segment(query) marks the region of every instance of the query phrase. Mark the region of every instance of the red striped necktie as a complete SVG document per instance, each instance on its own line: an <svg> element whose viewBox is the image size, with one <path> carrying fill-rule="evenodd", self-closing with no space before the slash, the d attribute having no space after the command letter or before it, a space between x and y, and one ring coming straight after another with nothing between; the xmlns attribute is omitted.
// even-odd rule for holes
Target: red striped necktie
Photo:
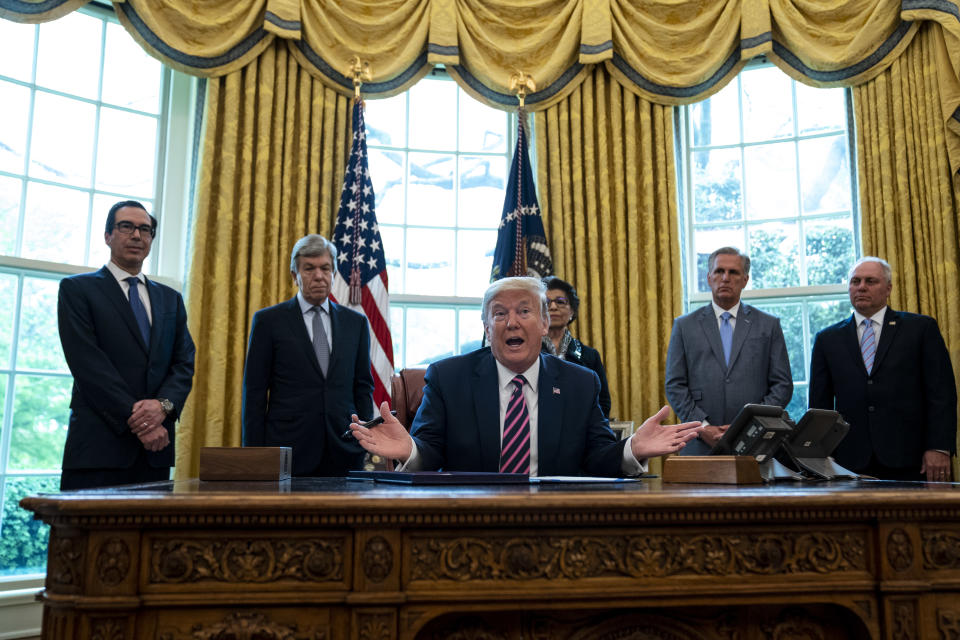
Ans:
<svg viewBox="0 0 960 640"><path fill-rule="evenodd" d="M521 374L512 379L515 388L510 398L505 416L500 461L500 473L529 473L530 465L530 439L529 416L523 392L523 386L526 381Z"/></svg>

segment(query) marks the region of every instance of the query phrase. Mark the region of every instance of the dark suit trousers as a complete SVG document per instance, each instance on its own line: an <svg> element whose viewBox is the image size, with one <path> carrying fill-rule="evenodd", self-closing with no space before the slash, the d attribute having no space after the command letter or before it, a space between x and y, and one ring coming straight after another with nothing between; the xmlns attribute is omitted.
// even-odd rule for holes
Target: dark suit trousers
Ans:
<svg viewBox="0 0 960 640"><path fill-rule="evenodd" d="M60 491L105 487L128 484L137 484L141 483L170 480L170 467L153 467L148 463L146 450L141 448L133 465L127 468L64 469L61 474Z"/></svg>

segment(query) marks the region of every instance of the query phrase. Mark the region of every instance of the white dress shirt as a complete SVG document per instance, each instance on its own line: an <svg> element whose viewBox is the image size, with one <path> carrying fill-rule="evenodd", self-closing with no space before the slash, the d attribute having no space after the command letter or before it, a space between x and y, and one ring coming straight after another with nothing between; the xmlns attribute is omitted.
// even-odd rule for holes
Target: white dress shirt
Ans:
<svg viewBox="0 0 960 640"><path fill-rule="evenodd" d="M152 327L152 311L150 299L146 286L146 278L142 272L136 273L129 273L113 262L109 261L106 266L111 273L117 280L124 293L128 300L130 295L130 285L125 279L132 276L137 277L141 284L138 288L138 294L145 310L149 321Z"/></svg>

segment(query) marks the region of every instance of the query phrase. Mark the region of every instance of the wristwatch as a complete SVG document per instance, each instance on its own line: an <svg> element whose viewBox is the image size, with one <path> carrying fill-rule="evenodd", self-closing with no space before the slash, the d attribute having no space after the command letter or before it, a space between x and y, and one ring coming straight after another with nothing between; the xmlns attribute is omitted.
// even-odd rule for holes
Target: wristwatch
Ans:
<svg viewBox="0 0 960 640"><path fill-rule="evenodd" d="M174 406L172 402L168 399L164 398L158 398L158 402L159 401L164 412L169 416L173 414L174 410Z"/></svg>

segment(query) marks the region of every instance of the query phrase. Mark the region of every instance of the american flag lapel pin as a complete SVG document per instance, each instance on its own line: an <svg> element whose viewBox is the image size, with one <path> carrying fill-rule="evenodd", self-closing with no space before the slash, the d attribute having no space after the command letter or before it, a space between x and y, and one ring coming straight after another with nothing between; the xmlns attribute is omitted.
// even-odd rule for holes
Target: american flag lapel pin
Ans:
<svg viewBox="0 0 960 640"><path fill-rule="evenodd" d="M560 395L560 389L556 387L553 387L552 390L553 394L558 395Z"/></svg>

